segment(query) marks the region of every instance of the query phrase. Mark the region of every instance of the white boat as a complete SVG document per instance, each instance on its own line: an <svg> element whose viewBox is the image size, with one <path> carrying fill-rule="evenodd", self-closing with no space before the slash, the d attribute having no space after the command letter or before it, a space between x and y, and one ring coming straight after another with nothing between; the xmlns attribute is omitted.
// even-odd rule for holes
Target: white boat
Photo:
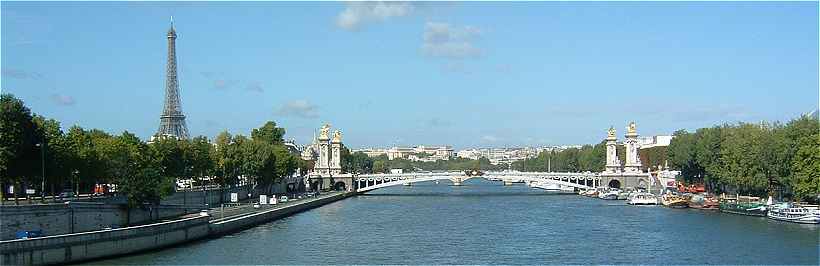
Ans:
<svg viewBox="0 0 820 266"><path fill-rule="evenodd" d="M542 189L549 191L560 191L561 187L559 184L550 183L542 182L532 182L531 185L531 187Z"/></svg>
<svg viewBox="0 0 820 266"><path fill-rule="evenodd" d="M627 204L634 205L656 205L658 204L658 200L656 196L654 194L642 192L636 192L631 194L629 198L627 200Z"/></svg>
<svg viewBox="0 0 820 266"><path fill-rule="evenodd" d="M592 197L597 197L602 194L606 193L608 191L606 187L597 187L597 188L589 190L587 190L584 194L585 196Z"/></svg>
<svg viewBox="0 0 820 266"><path fill-rule="evenodd" d="M815 205L807 205L799 206L786 203L772 205L768 208L767 217L771 219L776 220L798 223L811 224L820 224L820 208Z"/></svg>
<svg viewBox="0 0 820 266"><path fill-rule="evenodd" d="M567 186L563 186L563 185L545 182L532 182L530 187L536 188L543 189L547 191L553 192L570 193L574 193L574 188Z"/></svg>
<svg viewBox="0 0 820 266"><path fill-rule="evenodd" d="M599 193L598 196L598 198L608 200L616 200L618 197L618 195L621 191L618 189L609 189L609 190L603 193Z"/></svg>

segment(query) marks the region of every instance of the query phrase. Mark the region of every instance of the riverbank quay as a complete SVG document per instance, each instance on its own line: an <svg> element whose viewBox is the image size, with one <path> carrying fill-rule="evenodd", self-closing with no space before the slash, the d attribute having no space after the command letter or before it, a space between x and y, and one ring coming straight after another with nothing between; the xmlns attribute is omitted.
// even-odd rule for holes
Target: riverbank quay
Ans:
<svg viewBox="0 0 820 266"><path fill-rule="evenodd" d="M355 195L347 192L331 192L319 196L295 200L275 205L260 205L256 209L253 204L244 204L237 207L225 208L221 207L209 209L207 215L200 213L187 215L178 219L137 226L34 238L0 241L0 265L43 265L73 263L159 249L211 237L217 237L314 208Z"/></svg>
<svg viewBox="0 0 820 266"><path fill-rule="evenodd" d="M0 241L17 239L16 233L23 231L38 231L45 236L52 236L100 230L110 228L117 228L154 223L161 220L176 219L184 215L195 213L213 206L220 206L220 202L230 202L231 193L236 193L239 201L247 201L252 191L251 186L238 186L224 189L213 189L205 191L178 191L163 199L159 205L129 208L125 206L127 200L123 197L100 197L92 199L72 200L60 203L8 205L0 205Z"/></svg>
<svg viewBox="0 0 820 266"><path fill-rule="evenodd" d="M213 236L218 236L242 230L256 225L274 220L294 214L303 211L311 209L356 195L352 192L330 192L323 195L281 203L274 205L260 205L259 209L251 206L244 206L246 210L232 215L227 212L220 214L218 210L213 210L209 212L212 216L210 229Z"/></svg>

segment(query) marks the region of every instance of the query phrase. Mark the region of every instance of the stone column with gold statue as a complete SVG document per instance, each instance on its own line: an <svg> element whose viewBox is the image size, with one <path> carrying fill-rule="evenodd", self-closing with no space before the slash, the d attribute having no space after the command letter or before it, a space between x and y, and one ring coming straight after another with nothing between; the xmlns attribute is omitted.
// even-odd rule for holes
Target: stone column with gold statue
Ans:
<svg viewBox="0 0 820 266"><path fill-rule="evenodd" d="M329 164L329 171L331 175L338 175L342 173L341 166L341 154L342 134L340 130L335 130L332 138L330 142L331 154Z"/></svg>
<svg viewBox="0 0 820 266"><path fill-rule="evenodd" d="M315 166L315 172L320 175L325 175L329 174L329 167L330 149L329 145L330 135L330 125L326 124L322 126L318 140L318 144L319 152L318 160Z"/></svg>
<svg viewBox="0 0 820 266"><path fill-rule="evenodd" d="M625 153L626 161L624 167L624 172L635 173L640 172L641 164L638 153L638 134L637 134L635 122L631 122L627 128L627 132L625 135L626 139L624 143L625 145Z"/></svg>
<svg viewBox="0 0 820 266"><path fill-rule="evenodd" d="M616 131L613 126L608 131L608 135L606 139L606 156L605 173L621 173L621 163L617 155L617 142Z"/></svg>

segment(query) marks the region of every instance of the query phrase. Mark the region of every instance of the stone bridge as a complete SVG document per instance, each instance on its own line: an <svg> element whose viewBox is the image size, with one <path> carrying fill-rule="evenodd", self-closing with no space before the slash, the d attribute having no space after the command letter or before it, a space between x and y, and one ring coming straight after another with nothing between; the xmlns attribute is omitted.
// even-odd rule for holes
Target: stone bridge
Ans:
<svg viewBox="0 0 820 266"><path fill-rule="evenodd" d="M511 182L541 182L557 184L582 189L590 189L601 185L601 178L598 174L589 172L581 173L541 172L524 172L508 171L498 172L476 173L472 174L468 171L454 171L452 172L423 173L383 174L366 174L355 176L353 180L357 192L362 193L381 188L399 185L410 184L420 182L440 180L449 180L454 185L460 185L466 180L472 178L484 178L490 180L502 181L506 183Z"/></svg>

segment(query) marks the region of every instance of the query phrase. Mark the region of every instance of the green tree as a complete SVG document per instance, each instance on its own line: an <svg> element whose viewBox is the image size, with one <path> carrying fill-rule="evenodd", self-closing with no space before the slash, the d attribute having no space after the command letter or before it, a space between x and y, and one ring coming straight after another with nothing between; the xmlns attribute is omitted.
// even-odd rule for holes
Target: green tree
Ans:
<svg viewBox="0 0 820 266"><path fill-rule="evenodd" d="M718 188L720 185L720 191L725 191L725 185L733 185L726 178L721 176L721 169L723 165L721 153L724 140L724 130L725 126L717 126L715 127L698 129L695 133L695 149L694 153L697 165L696 172L698 180L703 180L709 188Z"/></svg>
<svg viewBox="0 0 820 266"><path fill-rule="evenodd" d="M373 173L385 173L389 171L389 167L387 162L384 160L375 160L373 163Z"/></svg>
<svg viewBox="0 0 820 266"><path fill-rule="evenodd" d="M763 195L768 187L770 174L764 161L764 148L764 144L768 142L764 126L752 124L742 123L738 126L724 129L724 140L721 144L720 155L721 164L718 173L718 175L725 179L741 193L746 194Z"/></svg>
<svg viewBox="0 0 820 266"><path fill-rule="evenodd" d="M187 176L191 176L198 180L205 176L209 176L213 174L216 166L216 160L213 160L211 156L214 152L214 147L205 136L197 136L191 140L185 151L188 160L186 164L190 170Z"/></svg>
<svg viewBox="0 0 820 266"><path fill-rule="evenodd" d="M800 149L806 149L812 145L811 138L817 133L820 128L820 120L804 115L792 120L782 128L775 132L775 138L774 151L776 158L778 180L779 186L789 192L793 192L797 196L805 198L806 194L799 194L796 186L800 184L809 184L812 182L806 182L806 172L800 173L796 173L795 162L802 159L798 154L805 156L811 154L806 151L799 153ZM801 169L805 169L806 164L796 164L801 166Z"/></svg>
<svg viewBox="0 0 820 266"><path fill-rule="evenodd" d="M3 93L0 97L0 184L10 184L18 188L14 190L14 198L17 199L17 193L23 188L19 187L22 183L32 183L36 180L34 176L39 176L40 161L40 151L36 149L35 144L42 141L42 132L38 131L35 124L33 123L30 109L26 107L23 101L14 97L13 95ZM4 187L0 191L6 191Z"/></svg>
<svg viewBox="0 0 820 266"><path fill-rule="evenodd" d="M283 128L277 127L276 123L272 121L267 121L262 127L252 130L251 137L254 140L265 142L272 144L279 144L283 142L283 137L285 134L285 129Z"/></svg>
<svg viewBox="0 0 820 266"><path fill-rule="evenodd" d="M145 203L157 205L162 197L172 192L173 188L173 180L162 175L160 160L153 158L149 147L134 135L126 131L118 137L100 139L99 147L105 166L106 175L111 177L118 186L118 191L128 196L128 207L144 207Z"/></svg>
<svg viewBox="0 0 820 266"><path fill-rule="evenodd" d="M186 171L187 169L186 162L186 140L180 140L174 137L159 136L148 146L150 149L150 153L154 160L156 160L163 176L169 177L175 179L180 179L186 176Z"/></svg>
<svg viewBox="0 0 820 266"><path fill-rule="evenodd" d="M798 148L792 162L792 174L794 175L793 182L794 191L796 199L808 199L816 202L820 200L820 133L816 133L802 138L799 142Z"/></svg>
<svg viewBox="0 0 820 266"><path fill-rule="evenodd" d="M686 132L686 130L679 130L673 133L673 138L667 149L667 155L669 162L671 168L681 171L681 176L686 183L692 183L695 181L702 179L703 170L697 161L695 144L696 146L696 135L691 133Z"/></svg>
<svg viewBox="0 0 820 266"><path fill-rule="evenodd" d="M44 147L45 151L42 155L45 160L45 172L47 187L43 189L50 189L51 195L55 195L55 185L62 189L64 178L69 176L71 172L68 164L70 160L71 155L68 149L68 143L58 121L35 115L33 121L37 129L44 138Z"/></svg>
<svg viewBox="0 0 820 266"><path fill-rule="evenodd" d="M68 153L66 166L69 172L71 183L78 194L81 183L95 183L96 178L104 175L104 163L101 158L98 149L95 145L101 143L102 139L93 140L90 134L82 128L77 125L70 127L65 137ZM111 137L106 135L106 139Z"/></svg>
<svg viewBox="0 0 820 266"><path fill-rule="evenodd" d="M344 173L373 173L374 160L364 153L362 152L356 152L351 154L346 147L342 147L341 156L341 166Z"/></svg>

